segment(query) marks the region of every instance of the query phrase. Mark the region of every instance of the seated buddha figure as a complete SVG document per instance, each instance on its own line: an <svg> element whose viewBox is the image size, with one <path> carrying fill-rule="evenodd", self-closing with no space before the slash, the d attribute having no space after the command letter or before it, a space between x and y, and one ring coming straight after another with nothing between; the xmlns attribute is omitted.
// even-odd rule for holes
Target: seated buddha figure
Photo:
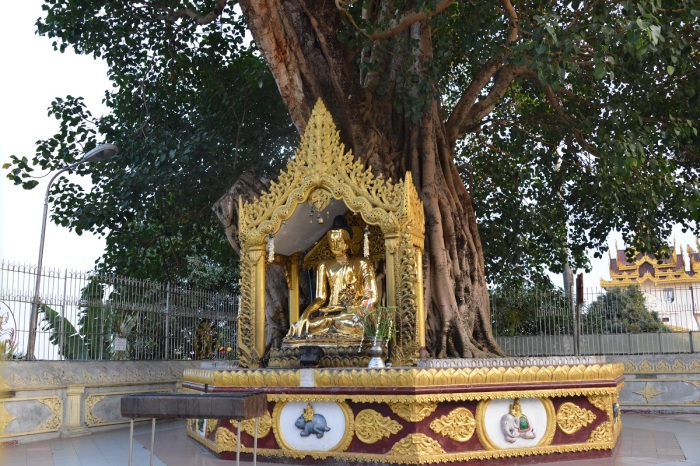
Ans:
<svg viewBox="0 0 700 466"><path fill-rule="evenodd" d="M331 339L333 335L361 339L363 330L362 323L355 317L355 310L359 307L371 307L377 298L377 287L372 262L362 257L350 256L352 231L343 216L339 215L334 220L333 225L326 235L326 239L333 257L323 261L317 266L316 281L316 298L304 311L297 322L291 326L286 338L318 336L327 336Z"/></svg>

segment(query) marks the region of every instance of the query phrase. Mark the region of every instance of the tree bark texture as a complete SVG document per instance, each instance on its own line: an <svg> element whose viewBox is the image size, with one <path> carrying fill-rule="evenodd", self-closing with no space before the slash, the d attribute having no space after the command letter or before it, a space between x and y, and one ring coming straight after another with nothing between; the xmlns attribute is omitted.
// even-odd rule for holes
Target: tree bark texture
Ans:
<svg viewBox="0 0 700 466"><path fill-rule="evenodd" d="M424 202L426 221L424 274L427 350L431 357L478 357L502 354L491 333L488 289L485 280L483 254L470 195L461 180L454 162L455 135L446 126L438 101L434 97L424 102L419 118L406 116L406 111L396 109L395 101L421 97L420 80L406 78L406 70L419 78L425 75L424 66L432 51L430 29L426 21L417 21L388 40L391 53L380 52L380 46L366 46L360 56L338 40L338 30L344 26L345 15L334 3L311 0L243 0L240 4L254 38L274 76L296 126L302 133L316 100L322 98L333 117L345 144L377 173L393 179L402 179L409 170ZM383 2L375 2L376 9L366 14L382 15ZM360 71L357 64L361 59L371 64L368 71ZM463 117L455 127L465 125Z"/></svg>

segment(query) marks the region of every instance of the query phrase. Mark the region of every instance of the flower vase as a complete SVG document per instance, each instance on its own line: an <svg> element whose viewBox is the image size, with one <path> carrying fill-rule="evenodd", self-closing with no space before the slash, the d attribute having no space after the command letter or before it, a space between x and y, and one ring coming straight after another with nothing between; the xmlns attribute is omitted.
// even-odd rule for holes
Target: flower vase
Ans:
<svg viewBox="0 0 700 466"><path fill-rule="evenodd" d="M370 355L371 357L367 368L376 369L385 368L385 364L383 358L382 358L384 350L381 340L375 338L372 346L370 349Z"/></svg>

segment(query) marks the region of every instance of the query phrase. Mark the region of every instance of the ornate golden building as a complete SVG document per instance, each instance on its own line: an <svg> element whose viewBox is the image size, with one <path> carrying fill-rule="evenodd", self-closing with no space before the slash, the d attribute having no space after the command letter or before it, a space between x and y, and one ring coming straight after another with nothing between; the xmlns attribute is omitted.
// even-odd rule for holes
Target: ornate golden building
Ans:
<svg viewBox="0 0 700 466"><path fill-rule="evenodd" d="M610 280L601 279L600 285L604 288L617 287L650 283L657 286L691 284L700 283L700 253L689 246L687 246L687 253L689 260L689 268L687 268L683 253L675 252L670 258L660 260L650 254L637 253L633 262L627 261L625 249L616 248L616 257L609 256L609 264Z"/></svg>

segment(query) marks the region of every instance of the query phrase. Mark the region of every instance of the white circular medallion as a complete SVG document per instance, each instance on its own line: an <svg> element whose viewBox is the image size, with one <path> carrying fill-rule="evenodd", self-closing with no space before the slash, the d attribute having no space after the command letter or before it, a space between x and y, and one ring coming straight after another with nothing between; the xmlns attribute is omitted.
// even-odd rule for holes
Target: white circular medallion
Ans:
<svg viewBox="0 0 700 466"><path fill-rule="evenodd" d="M496 449L528 448L551 442L551 437L553 433L551 429L553 419L549 419L548 411L552 412L545 403L551 404L551 400L543 400L536 398L520 398L517 403L515 399L499 399L486 402L483 406L483 432L486 436L483 441L486 445ZM513 416L513 404L517 405Z"/></svg>
<svg viewBox="0 0 700 466"><path fill-rule="evenodd" d="M282 447L292 450L307 451L330 451L336 449L346 437L346 430L348 426L348 420L344 411L338 403L330 402L289 402L284 404L279 412L279 431ZM312 412L307 410L310 404Z"/></svg>

